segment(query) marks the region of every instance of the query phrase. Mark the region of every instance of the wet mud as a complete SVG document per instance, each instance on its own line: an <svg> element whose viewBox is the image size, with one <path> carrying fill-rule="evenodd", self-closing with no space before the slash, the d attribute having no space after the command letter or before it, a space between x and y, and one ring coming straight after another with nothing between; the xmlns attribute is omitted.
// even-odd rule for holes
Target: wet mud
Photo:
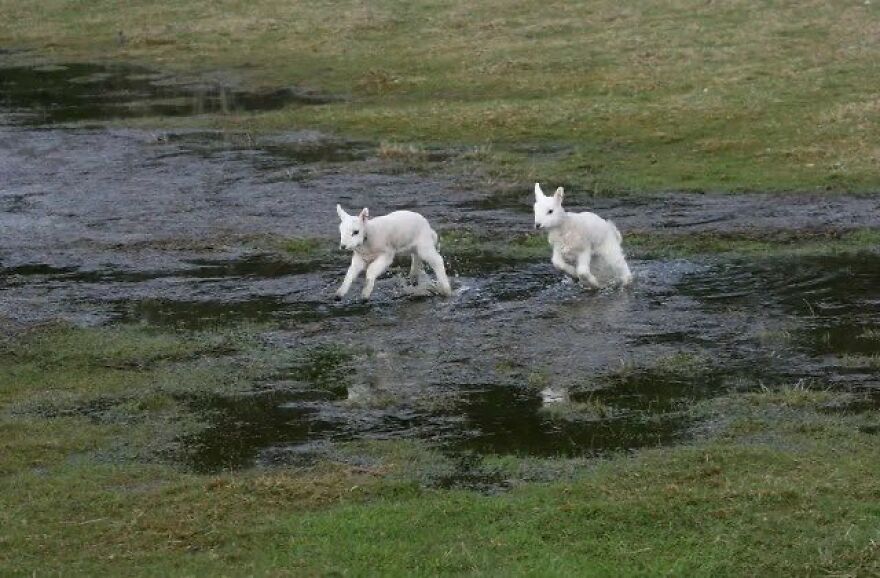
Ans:
<svg viewBox="0 0 880 578"><path fill-rule="evenodd" d="M461 226L495 235L500 242L525 235L531 226L529 193L500 197L465 179L377 170L376 145L307 132L258 137L202 131L154 131L56 126L59 121L112 119L127 114L189 115L226 106L245 108L316 105L321 102L277 96L215 95L193 109L192 94L157 93L158 78L148 72L72 65L59 70L0 69L0 319L20 327L60 318L80 324L138 323L174 330L205 329L254 322L266 324L262 338L274 348L349 351L314 371L292 368L274 384L259 384L241 395L186 400L208 425L203 432L186 438L185 463L199 471L284 464L303 465L333 454L336 443L367 439L419 439L460 456L492 454L587 456L684 441L694 434L693 401L729 393L808 380L874 396L880 385L873 369L859 359L880 352L880 271L877 254L834 258L798 257L747 259L633 260L634 286L591 292L564 278L545 260L486 259L475 266L450 260L455 295L449 299L418 295L404 282L405 262L380 281L371 303L331 300L349 259L336 251L336 205L369 206L376 215L399 208L419 209L440 230ZM880 226L880 206L874 196L669 195L662 198L571 199L572 208L589 208L611 218L626 232L829 230ZM254 248L263 239L317 239L320 251L303 254ZM465 484L471 468L437 484Z"/></svg>

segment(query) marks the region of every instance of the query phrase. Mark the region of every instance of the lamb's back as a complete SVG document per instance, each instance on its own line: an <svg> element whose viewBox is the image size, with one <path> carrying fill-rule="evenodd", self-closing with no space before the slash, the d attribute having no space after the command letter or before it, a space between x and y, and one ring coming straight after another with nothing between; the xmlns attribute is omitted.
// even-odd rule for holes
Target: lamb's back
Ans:
<svg viewBox="0 0 880 578"><path fill-rule="evenodd" d="M411 211L400 210L376 218L372 221L372 225L381 232L382 237L389 246L396 251L408 249L422 238L431 236L431 228L427 220L421 214Z"/></svg>

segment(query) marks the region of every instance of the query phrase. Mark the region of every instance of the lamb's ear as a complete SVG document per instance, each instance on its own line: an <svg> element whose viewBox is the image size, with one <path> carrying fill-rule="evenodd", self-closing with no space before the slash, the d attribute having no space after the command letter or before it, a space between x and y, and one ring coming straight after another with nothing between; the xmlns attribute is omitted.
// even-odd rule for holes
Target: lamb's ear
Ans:
<svg viewBox="0 0 880 578"><path fill-rule="evenodd" d="M536 181L534 191L536 201L537 200L539 200L544 197L544 195L540 186Z"/></svg>
<svg viewBox="0 0 880 578"><path fill-rule="evenodd" d="M349 215L344 211L340 204L336 204L336 210L338 215L341 220L345 220Z"/></svg>
<svg viewBox="0 0 880 578"><path fill-rule="evenodd" d="M366 222L367 221L369 217L369 213L368 208L365 207L361 212L359 215L359 217L362 221Z"/></svg>
<svg viewBox="0 0 880 578"><path fill-rule="evenodd" d="M563 187L558 187L556 191L555 190L554 198L557 204L561 205L562 202L564 197L564 192Z"/></svg>

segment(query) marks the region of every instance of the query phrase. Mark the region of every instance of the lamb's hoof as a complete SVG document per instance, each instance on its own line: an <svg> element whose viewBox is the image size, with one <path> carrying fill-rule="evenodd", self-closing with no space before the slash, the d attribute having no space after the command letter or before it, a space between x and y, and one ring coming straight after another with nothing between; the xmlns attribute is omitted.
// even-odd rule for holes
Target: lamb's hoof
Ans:
<svg viewBox="0 0 880 578"><path fill-rule="evenodd" d="M340 301L344 298L341 295L335 294L333 298L335 302L336 301Z"/></svg>
<svg viewBox="0 0 880 578"><path fill-rule="evenodd" d="M583 288L590 291L598 291L601 287L596 283L591 282L581 279L580 283Z"/></svg>

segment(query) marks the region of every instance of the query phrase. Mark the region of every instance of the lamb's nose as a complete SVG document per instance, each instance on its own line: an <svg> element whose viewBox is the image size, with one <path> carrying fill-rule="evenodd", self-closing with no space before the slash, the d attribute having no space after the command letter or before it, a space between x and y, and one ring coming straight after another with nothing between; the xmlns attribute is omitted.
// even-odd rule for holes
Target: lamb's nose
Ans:
<svg viewBox="0 0 880 578"><path fill-rule="evenodd" d="M536 222L534 226L536 230L541 228L541 225L537 223Z"/></svg>
<svg viewBox="0 0 880 578"><path fill-rule="evenodd" d="M339 246L340 250L344 250L345 248L343 244L340 244Z"/></svg>

